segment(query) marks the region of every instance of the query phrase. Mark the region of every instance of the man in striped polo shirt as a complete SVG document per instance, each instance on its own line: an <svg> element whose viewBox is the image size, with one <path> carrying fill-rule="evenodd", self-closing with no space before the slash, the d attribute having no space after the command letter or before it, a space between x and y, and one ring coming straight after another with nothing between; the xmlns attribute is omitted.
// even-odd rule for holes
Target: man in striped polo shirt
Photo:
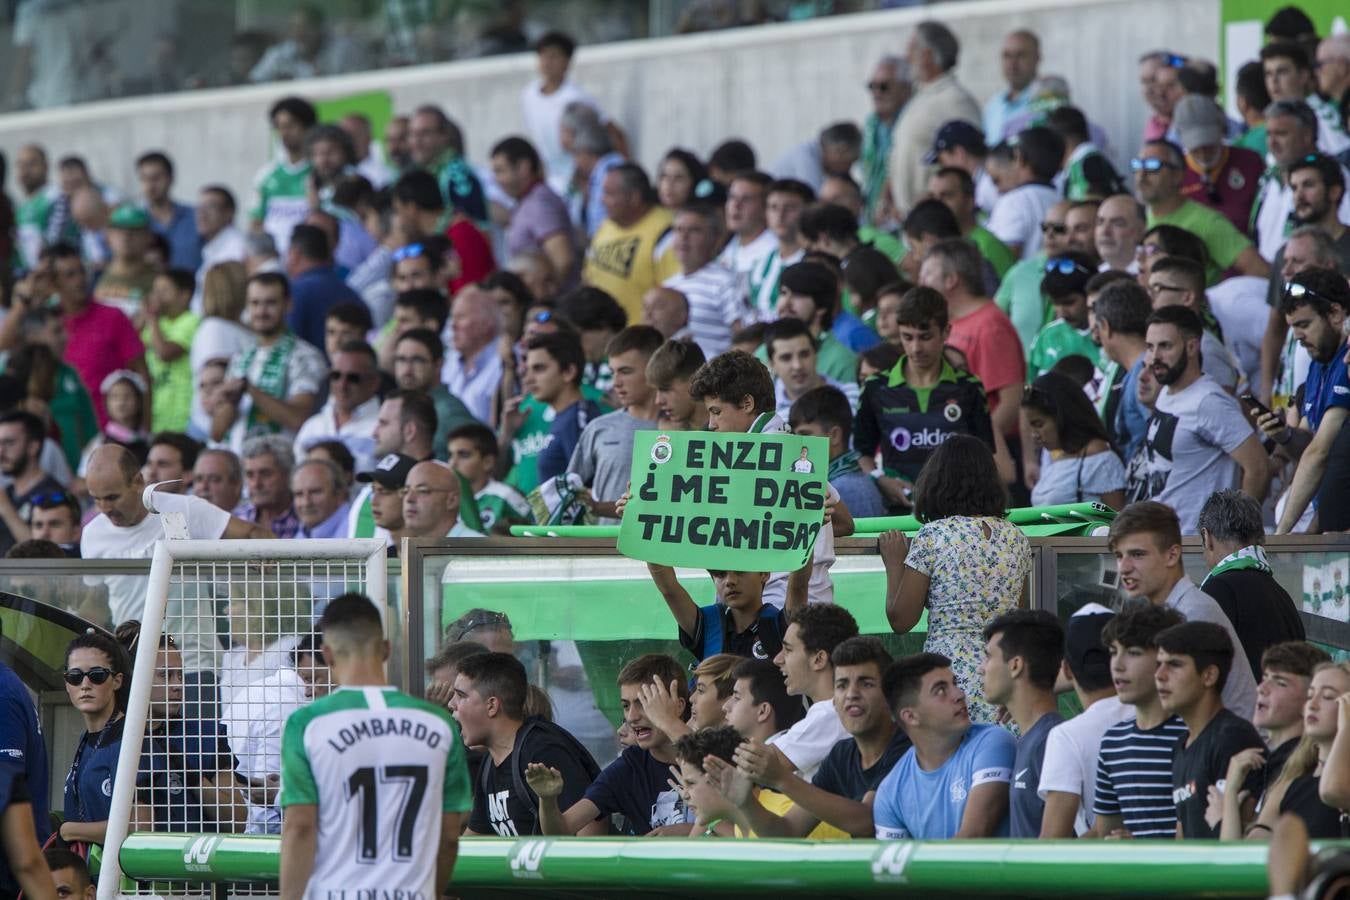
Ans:
<svg viewBox="0 0 1350 900"><path fill-rule="evenodd" d="M1160 632L1183 621L1181 614L1170 608L1135 602L1116 616L1102 631L1102 642L1109 647L1113 680L1120 702L1135 707L1135 716L1108 728L1101 741L1093 810L1097 818L1088 837L1176 838L1177 813L1172 797L1172 759L1177 746L1187 737L1187 727L1181 719L1162 710L1154 679L1158 649L1154 640Z"/></svg>
<svg viewBox="0 0 1350 900"><path fill-rule="evenodd" d="M714 259L722 240L722 225L716 209L708 203L694 202L684 207L676 214L673 226L674 239L672 249L681 271L664 281L662 285L682 293L689 304L688 324L693 339L710 359L731 348L731 336L750 318L735 272Z"/></svg>

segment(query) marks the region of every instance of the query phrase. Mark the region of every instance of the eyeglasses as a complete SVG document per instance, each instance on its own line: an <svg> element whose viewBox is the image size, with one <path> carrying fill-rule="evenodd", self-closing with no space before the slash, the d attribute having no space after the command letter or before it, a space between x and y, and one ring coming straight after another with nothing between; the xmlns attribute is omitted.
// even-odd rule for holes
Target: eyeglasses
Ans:
<svg viewBox="0 0 1350 900"><path fill-rule="evenodd" d="M1050 259L1045 263L1044 270L1047 274L1056 273L1068 275L1078 272L1088 273L1088 270L1078 262L1070 258L1064 257Z"/></svg>
<svg viewBox="0 0 1350 900"><path fill-rule="evenodd" d="M1155 158L1135 158L1130 160L1130 166L1132 170L1137 172L1141 171L1151 173L1155 173L1164 169L1178 169L1180 167L1174 163Z"/></svg>
<svg viewBox="0 0 1350 900"><path fill-rule="evenodd" d="M1067 225L1063 223L1051 222L1043 222L1040 227L1043 235L1062 235L1067 234L1069 230Z"/></svg>
<svg viewBox="0 0 1350 900"><path fill-rule="evenodd" d="M398 489L398 493L400 497L405 497L412 494L419 498L425 499L436 493L449 493L453 489L447 488L435 489L437 488L420 487L416 489L411 489L406 486Z"/></svg>
<svg viewBox="0 0 1350 900"><path fill-rule="evenodd" d="M420 243L415 243L400 247L394 250L392 256L392 260L396 263L411 258L416 258L422 256L425 251L424 245Z"/></svg>
<svg viewBox="0 0 1350 900"><path fill-rule="evenodd" d="M80 686L86 677L95 685L102 685L116 673L105 667L94 667L88 670L74 669L67 670L63 676L66 683L72 686Z"/></svg>
<svg viewBox="0 0 1350 900"><path fill-rule="evenodd" d="M866 83L868 90L874 93L884 93L890 91L892 87L891 82L879 81L874 81Z"/></svg>
<svg viewBox="0 0 1350 900"><path fill-rule="evenodd" d="M1314 298L1327 303L1334 303L1341 306L1341 301L1335 301L1321 293L1298 282L1291 282L1286 286L1284 294L1286 298L1297 300L1304 300L1310 298Z"/></svg>
<svg viewBox="0 0 1350 900"><path fill-rule="evenodd" d="M366 378L365 373L349 372L334 370L329 373L329 380L330 384L337 384L341 382L354 385L359 384Z"/></svg>

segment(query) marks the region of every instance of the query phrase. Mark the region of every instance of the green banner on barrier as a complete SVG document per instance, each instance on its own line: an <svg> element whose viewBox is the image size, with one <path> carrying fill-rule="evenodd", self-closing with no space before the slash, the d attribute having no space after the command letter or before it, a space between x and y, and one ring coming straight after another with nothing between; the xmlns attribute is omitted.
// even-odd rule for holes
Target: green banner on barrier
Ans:
<svg viewBox="0 0 1350 900"><path fill-rule="evenodd" d="M824 516L829 443L823 438L782 435L645 431L635 435L632 471L633 494L624 512L617 549L630 558L667 565L745 571L783 572L798 569L809 559Z"/></svg>

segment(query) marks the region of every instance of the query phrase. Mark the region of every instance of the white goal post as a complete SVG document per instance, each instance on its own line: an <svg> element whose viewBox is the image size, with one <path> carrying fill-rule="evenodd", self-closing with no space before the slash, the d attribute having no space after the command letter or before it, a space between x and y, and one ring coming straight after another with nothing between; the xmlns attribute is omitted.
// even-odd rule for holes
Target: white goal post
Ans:
<svg viewBox="0 0 1350 900"><path fill-rule="evenodd" d="M242 731L270 717L266 751L253 754L273 760L279 752L279 730L301 690L309 687L292 669L287 684L271 685L259 675L289 666L297 645L309 634L324 602L351 590L371 597L386 622L386 634L396 643L407 623L391 621L387 592L385 541L375 539L165 540L156 542L141 619L141 637L136 644L124 727L98 883L98 900L111 900L124 895L119 853L132 825L147 726L160 760L168 760L167 793L183 794L182 780L173 787L174 766L209 757L202 734L210 734L210 746L242 760L260 744L257 738L230 733L225 711L236 708L231 721ZM210 801L198 801L197 811L214 822L229 822L229 826L160 828L157 814L155 830L273 833L279 818L271 787L238 790L230 779L223 808L217 791ZM182 690L176 712L167 712L165 676L161 669L159 688L155 684L163 640L195 661L202 683L193 682L195 701ZM173 743L162 736L187 734ZM287 702L277 702L277 693L286 694ZM260 700L262 690L277 689ZM228 744L215 736L229 734ZM226 651L223 636L234 646Z"/></svg>

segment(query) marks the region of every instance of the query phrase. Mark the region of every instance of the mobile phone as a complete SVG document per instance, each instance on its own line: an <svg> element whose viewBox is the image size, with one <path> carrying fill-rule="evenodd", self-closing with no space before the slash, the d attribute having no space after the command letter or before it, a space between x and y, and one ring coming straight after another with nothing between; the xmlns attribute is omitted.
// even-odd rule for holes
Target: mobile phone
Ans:
<svg viewBox="0 0 1350 900"><path fill-rule="evenodd" d="M1240 401L1252 411L1258 417L1265 415L1274 415L1273 411L1257 400L1253 394L1249 393L1245 393L1239 396Z"/></svg>

